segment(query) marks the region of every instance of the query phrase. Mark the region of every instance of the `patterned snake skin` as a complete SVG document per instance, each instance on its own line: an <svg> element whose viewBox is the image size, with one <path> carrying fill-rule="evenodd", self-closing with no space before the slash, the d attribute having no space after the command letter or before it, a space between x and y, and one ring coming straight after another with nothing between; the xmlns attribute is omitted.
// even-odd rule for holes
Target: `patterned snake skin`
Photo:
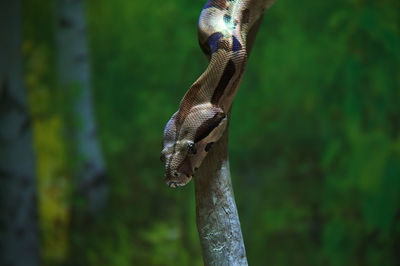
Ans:
<svg viewBox="0 0 400 266"><path fill-rule="evenodd" d="M211 148L213 143L219 140L226 129L232 103L243 77L249 53L264 12L275 0L209 0L203 9L200 16L198 28L199 43L204 53L210 61L206 70L194 83L189 89L182 100L179 109L171 118L165 127L163 141L163 149L161 153L161 159L165 164L165 181L171 187L181 187L189 182Z"/></svg>

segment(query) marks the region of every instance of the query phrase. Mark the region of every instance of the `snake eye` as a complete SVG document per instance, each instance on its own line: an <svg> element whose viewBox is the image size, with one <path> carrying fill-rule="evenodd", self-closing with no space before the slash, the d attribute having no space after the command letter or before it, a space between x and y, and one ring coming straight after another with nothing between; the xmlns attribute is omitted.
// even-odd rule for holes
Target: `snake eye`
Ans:
<svg viewBox="0 0 400 266"><path fill-rule="evenodd" d="M196 154L197 152L197 150L194 143L189 143L188 146L188 153L191 154Z"/></svg>

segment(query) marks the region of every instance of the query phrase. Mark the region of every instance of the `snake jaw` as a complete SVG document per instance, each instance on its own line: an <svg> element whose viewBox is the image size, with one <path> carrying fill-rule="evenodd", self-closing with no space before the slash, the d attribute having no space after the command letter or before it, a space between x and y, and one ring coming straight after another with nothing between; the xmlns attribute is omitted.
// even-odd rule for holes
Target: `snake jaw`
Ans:
<svg viewBox="0 0 400 266"><path fill-rule="evenodd" d="M176 181L172 180L171 179L167 177L165 180L165 182L169 187L173 188L177 188L182 187L188 183L189 183L192 178L192 176L188 177L185 178L187 179L180 179Z"/></svg>
<svg viewBox="0 0 400 266"><path fill-rule="evenodd" d="M168 184L169 187L174 188L178 188L183 186L186 184L180 183L176 183L172 181L169 181Z"/></svg>

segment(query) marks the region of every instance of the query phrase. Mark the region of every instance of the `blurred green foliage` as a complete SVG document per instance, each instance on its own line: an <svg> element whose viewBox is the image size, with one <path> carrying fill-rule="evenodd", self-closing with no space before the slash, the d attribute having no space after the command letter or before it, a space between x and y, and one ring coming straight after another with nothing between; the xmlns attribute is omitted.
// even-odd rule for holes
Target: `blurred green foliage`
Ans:
<svg viewBox="0 0 400 266"><path fill-rule="evenodd" d="M278 0L266 14L250 58L245 78L234 103L230 128L230 153L232 178L250 265L399 265L400 255L400 1L340 0L302 2ZM54 22L54 2L49 0L25 0L24 14L26 77L34 123L39 182L43 264L51 265L203 265L195 223L194 182L181 189L170 189L163 183L163 166L159 160L163 128L185 92L208 65L197 43L197 20L205 1L125 1L87 0L88 33L92 66L94 96L99 132L109 171L110 201L102 215L88 225L85 234L77 234L68 229L69 213L68 190L72 179L66 157L68 140L62 135L64 102L57 88L55 67Z"/></svg>

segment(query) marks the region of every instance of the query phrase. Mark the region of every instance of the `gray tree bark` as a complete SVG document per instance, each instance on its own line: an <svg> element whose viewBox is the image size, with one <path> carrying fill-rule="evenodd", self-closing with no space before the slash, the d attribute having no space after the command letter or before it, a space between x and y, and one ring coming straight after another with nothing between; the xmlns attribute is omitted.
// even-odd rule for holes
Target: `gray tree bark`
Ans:
<svg viewBox="0 0 400 266"><path fill-rule="evenodd" d="M0 34L1 38L0 45L0 265L11 266L35 266L39 264L39 245L37 221L37 191L35 175L35 163L32 142L32 130L26 94L23 82L22 55L22 42L21 37L22 25L22 8L20 0L0 1Z"/></svg>
<svg viewBox="0 0 400 266"><path fill-rule="evenodd" d="M77 187L78 195L82 196L87 203L88 211L95 214L104 207L107 195L107 189L105 177L105 166L97 135L96 125L93 110L91 86L91 81L87 43L86 36L86 28L84 6L83 0L56 0L57 12L57 48L58 68L60 84L67 96L72 94L72 121L69 121L71 134L75 143L74 144L73 156L77 158L77 176L78 174Z"/></svg>
<svg viewBox="0 0 400 266"><path fill-rule="evenodd" d="M241 230L239 218L236 206L231 182L228 153L228 131L227 129L219 141L215 143L199 169L195 178L196 215L197 225L199 235L203 253L204 265L247 265L246 253Z"/></svg>

